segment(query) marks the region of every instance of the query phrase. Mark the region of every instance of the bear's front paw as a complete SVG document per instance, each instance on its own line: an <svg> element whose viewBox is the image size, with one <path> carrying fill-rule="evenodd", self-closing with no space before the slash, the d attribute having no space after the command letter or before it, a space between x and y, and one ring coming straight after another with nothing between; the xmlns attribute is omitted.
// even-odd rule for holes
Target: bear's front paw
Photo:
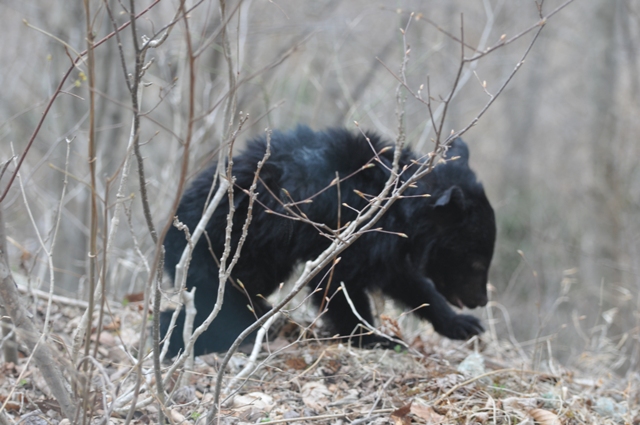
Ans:
<svg viewBox="0 0 640 425"><path fill-rule="evenodd" d="M479 319L473 316L460 314L455 316L442 326L435 329L438 333L451 339L462 340L466 340L473 336L480 334L485 331Z"/></svg>

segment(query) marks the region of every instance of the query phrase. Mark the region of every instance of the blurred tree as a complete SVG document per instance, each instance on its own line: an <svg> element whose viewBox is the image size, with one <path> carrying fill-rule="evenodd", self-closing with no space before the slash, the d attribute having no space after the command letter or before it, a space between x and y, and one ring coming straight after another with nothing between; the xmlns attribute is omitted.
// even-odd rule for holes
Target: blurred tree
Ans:
<svg viewBox="0 0 640 425"><path fill-rule="evenodd" d="M621 200L618 163L619 144L617 142L618 117L619 57L620 52L618 48L620 0L602 0L595 6L588 37L584 40L590 45L585 54L585 63L591 74L586 90L588 101L592 107L587 131L591 155L592 181L586 196L585 221L582 243L583 254L581 268L584 279L597 287L602 282L607 286L620 283L621 276L619 271L621 219Z"/></svg>

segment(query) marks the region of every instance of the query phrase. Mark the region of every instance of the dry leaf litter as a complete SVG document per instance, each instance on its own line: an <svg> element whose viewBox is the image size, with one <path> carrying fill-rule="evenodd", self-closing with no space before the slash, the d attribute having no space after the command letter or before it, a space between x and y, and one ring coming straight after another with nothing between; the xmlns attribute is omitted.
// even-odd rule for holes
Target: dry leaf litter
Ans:
<svg viewBox="0 0 640 425"><path fill-rule="evenodd" d="M450 341L435 335L425 323L421 335L412 341L409 350L398 346L397 350L359 349L336 343L322 343L310 340L296 342L281 336L264 346L258 361L259 367L248 379L240 381L222 395L221 424L263 423L335 424L640 424L640 379L637 374L624 378L600 368L596 377L587 371L568 370L546 361L533 365L520 348L485 334L481 339L469 342ZM97 356L102 371L94 373L94 385L92 393L93 423L103 423L112 402L133 387L134 379L131 373L143 314L140 303L132 303L124 307L111 305L111 314L106 314ZM37 368L25 357L17 364L2 364L0 376L0 402L9 419L26 425L67 425ZM213 388L221 357L213 354L197 358L187 386L175 389L165 411L172 424L202 424L211 405ZM60 364L68 377L71 373L67 351L71 344L71 332L78 326L82 311L77 307L53 304L50 342L58 348ZM133 424L157 424L157 403L150 403L136 408ZM248 356L240 353L235 355L226 374L227 384L245 366ZM129 405L111 412L108 424L124 424ZM152 362L145 363L145 381L154 382ZM138 400L147 398L144 392Z"/></svg>

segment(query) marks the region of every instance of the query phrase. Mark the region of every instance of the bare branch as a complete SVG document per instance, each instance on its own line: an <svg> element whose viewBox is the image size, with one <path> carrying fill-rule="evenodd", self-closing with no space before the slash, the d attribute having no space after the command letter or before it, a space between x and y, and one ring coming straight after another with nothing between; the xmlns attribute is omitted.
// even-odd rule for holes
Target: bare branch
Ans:
<svg viewBox="0 0 640 425"><path fill-rule="evenodd" d="M46 343L42 342L40 334L33 322L31 321L29 312L23 307L16 289L16 284L11 274L7 256L6 233L2 209L0 206L0 297L15 326L16 331L21 340L25 343L34 357L35 361L52 393L59 403L63 413L69 420L73 421L76 411L76 407L61 371L60 365L55 363L55 357Z"/></svg>
<svg viewBox="0 0 640 425"><path fill-rule="evenodd" d="M371 324L369 323L359 314L354 305L343 282L340 282L340 286L343 293L353 313L367 329L369 331L392 342L403 346L408 349L410 348L408 344L401 340L392 337L380 331Z"/></svg>
<svg viewBox="0 0 640 425"><path fill-rule="evenodd" d="M44 111L37 124L27 144L27 146L21 155L16 167L5 188L0 196L0 204L5 199L10 189L12 184L16 177L19 170L43 124L52 106L59 94L63 93L62 87L76 66L87 53L86 49L76 58L63 76L49 101L46 106ZM138 14L136 15L136 19L145 14L161 1L159 0L154 0L150 5ZM116 32L113 32L94 44L93 43L94 49L114 36ZM120 31L129 26L130 22L120 25L118 29Z"/></svg>

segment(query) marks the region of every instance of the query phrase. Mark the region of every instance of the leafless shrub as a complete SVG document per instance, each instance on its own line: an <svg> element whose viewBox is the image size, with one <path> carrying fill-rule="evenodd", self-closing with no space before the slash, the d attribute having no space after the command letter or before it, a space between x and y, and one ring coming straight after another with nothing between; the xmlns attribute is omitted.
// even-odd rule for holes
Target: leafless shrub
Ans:
<svg viewBox="0 0 640 425"><path fill-rule="evenodd" d="M373 229L376 221L402 194L407 185L429 172L451 140L477 125L494 138L498 112L487 119L498 97L504 97L548 21L572 1L557 3L547 13L539 3L535 16L517 15L520 26L509 35L495 34L504 27L499 9L514 6L484 1L482 10L473 9L467 14L450 13L434 17L402 11L377 11L388 27L402 27L400 34L381 31L365 55L347 61L360 46L347 37L326 42L320 35L330 19L348 12L351 19L344 32L353 31L361 20L375 19L339 1L289 12L286 5L259 5L252 1L221 2L181 2L173 9L155 0L138 12L134 2L86 2L73 26L56 14L52 20L66 31L47 27L43 20L26 20L29 30L41 29L38 40L52 40L54 69L66 71L61 79L50 84L48 103L28 98L25 104L45 106L41 114L11 136L18 147L15 160L2 168L0 206L8 213L14 245L26 255L18 267L34 300L40 281L48 282L42 341L50 341L51 304L58 289L82 293L89 305L69 345L71 365L55 378L59 384L73 383L75 400L58 399L67 417L92 416L90 403L94 372L108 391L103 392L103 411L124 413L130 422L136 409L156 402L159 415L168 411L167 385L175 372L189 371L188 359L194 339L189 340L186 352L166 371L160 363L157 316L162 298L162 243L188 179L212 159L230 158L228 170L220 170L219 195L233 196L232 152L241 143L242 135L259 129L287 126L298 120L316 124L330 122L372 128L396 139L396 151L409 142L426 155L427 163L401 185L398 179L397 160L385 188L349 226L330 230L333 244L316 260L308 262L293 287L271 311L242 334L221 363L209 418L210 422L218 412L226 365L244 336L266 324L316 274L366 231ZM137 349L127 352L130 378L115 388L98 360L99 343L92 343L111 314L108 301L122 298L127 283L144 292ZM594 291L602 302L596 317L586 328L576 309L572 312L576 331L593 359L615 369L626 342L637 339L637 328L616 341L610 291ZM561 292L544 299L538 313L540 320L530 343L520 343L507 319L509 342L523 358L529 348L552 365L554 325L572 294ZM637 198L625 199L622 170L615 178L603 173L600 183L617 187L610 215L619 230ZM230 277L240 249L227 244L220 266L220 283ZM622 278L616 293L629 305L640 298L638 289ZM493 301L489 313L499 318L510 318L507 303ZM154 313L152 354L146 350L148 327L144 315ZM513 287L521 281L521 273L537 270L538 264L513 268ZM635 259L632 254L606 252L606 260ZM420 51L428 38L439 40L441 48ZM305 28L275 32L269 22ZM129 180L132 159L137 165L138 183ZM500 148L485 148L482 158L491 160ZM401 38L401 55L392 56L395 37ZM628 253L638 253L637 240L627 239ZM132 232L118 226L124 212ZM637 277L637 260L628 260L629 270ZM210 208L216 208L217 194L212 186ZM490 60L508 50L503 57L508 66ZM320 227L291 209L298 220ZM251 368L259 368L258 358L256 345ZM189 229L195 244L202 231ZM304 26L304 13L318 14ZM494 342L501 345L495 325L492 321ZM45 173L38 168L49 162L55 165ZM189 255L186 251L182 274L187 272ZM629 364L636 365L638 343ZM61 354L49 358L65 365ZM285 75L297 79L287 87ZM20 116L21 112L10 109L8 116ZM583 241L591 254L599 252ZM248 17L255 10L263 19ZM626 162L621 168L635 174ZM625 31L637 31L637 22ZM10 160L8 149L1 160ZM209 323L221 306L218 302ZM55 143L37 142L38 137ZM416 52L426 55L416 60Z"/></svg>

